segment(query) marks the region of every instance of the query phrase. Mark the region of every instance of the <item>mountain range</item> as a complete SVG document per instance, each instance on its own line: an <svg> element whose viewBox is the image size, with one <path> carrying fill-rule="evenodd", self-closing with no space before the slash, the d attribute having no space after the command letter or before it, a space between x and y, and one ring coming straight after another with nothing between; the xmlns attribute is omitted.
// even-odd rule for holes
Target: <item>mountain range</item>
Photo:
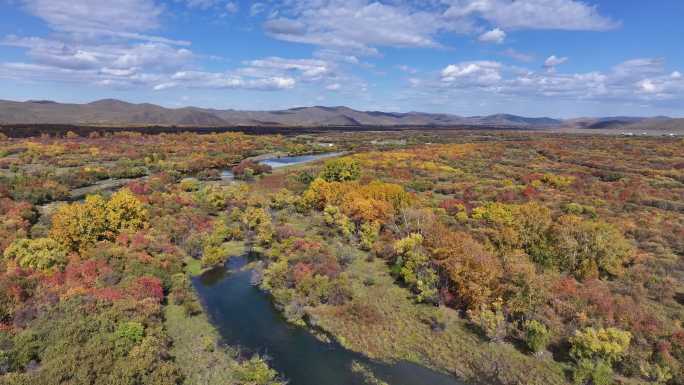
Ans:
<svg viewBox="0 0 684 385"><path fill-rule="evenodd" d="M274 111L252 111L208 109L192 107L176 108L167 108L147 103L135 104L113 99L105 99L85 104L70 104L44 100L37 100L22 102L0 100L0 125L23 124L50 124L147 126L151 125L166 126L220 127L237 126L352 126L465 126L503 128L568 128L591 129L684 129L684 119L674 119L666 117L651 118L631 117L577 118L564 120L545 117L534 118L505 114L467 117L449 114L411 112L399 113L372 111L360 111L345 107L325 107L321 106L303 107Z"/></svg>

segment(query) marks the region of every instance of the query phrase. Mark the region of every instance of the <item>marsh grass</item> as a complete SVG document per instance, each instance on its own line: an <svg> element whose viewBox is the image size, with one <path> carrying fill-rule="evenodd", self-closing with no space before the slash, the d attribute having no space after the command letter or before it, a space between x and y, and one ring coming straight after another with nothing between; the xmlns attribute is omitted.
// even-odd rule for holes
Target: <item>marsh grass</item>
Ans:
<svg viewBox="0 0 684 385"><path fill-rule="evenodd" d="M352 302L341 307L324 305L308 310L314 323L333 335L346 348L363 353L372 358L387 361L405 360L451 373L471 383L550 385L567 383L563 365L550 359L541 359L526 355L509 343L488 343L470 328L467 321L461 318L456 310L416 303L408 290L397 285L384 262L378 259L369 262L366 258L356 258L349 268L352 277L354 296ZM433 330L430 320L438 319L445 324L444 330ZM371 286L365 285L364 281L372 277L375 283Z"/></svg>

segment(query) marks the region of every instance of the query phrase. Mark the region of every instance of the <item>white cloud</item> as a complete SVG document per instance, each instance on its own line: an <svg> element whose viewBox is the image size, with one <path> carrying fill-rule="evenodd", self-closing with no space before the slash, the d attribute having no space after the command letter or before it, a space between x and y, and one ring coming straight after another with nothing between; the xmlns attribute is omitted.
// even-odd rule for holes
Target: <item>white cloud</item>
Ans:
<svg viewBox="0 0 684 385"><path fill-rule="evenodd" d="M555 68L560 65L563 64L568 61L568 57L558 57L554 55L552 55L545 60L544 65L545 68L550 71L555 71Z"/></svg>
<svg viewBox="0 0 684 385"><path fill-rule="evenodd" d="M66 42L35 37L19 37L11 35L0 41L0 45L20 47L28 49L27 54L35 63L54 66L59 68L74 69L100 68L105 66L123 69L146 66L148 69L175 68L185 65L193 60L194 56L188 49L175 47L162 43L149 42L130 44L116 44L112 43L104 44Z"/></svg>
<svg viewBox="0 0 684 385"><path fill-rule="evenodd" d="M616 28L619 24L611 19L603 16L599 13L597 7L588 5L584 2L572 0L442 0L451 7L445 12L445 16L455 19L460 19L470 17L482 17L491 23L507 29L547 29L570 30L592 30L601 31Z"/></svg>
<svg viewBox="0 0 684 385"><path fill-rule="evenodd" d="M664 60L661 58L638 58L629 60L628 60L615 66L613 70L617 76L624 77L629 77L637 75L645 77L662 73L664 70Z"/></svg>
<svg viewBox="0 0 684 385"><path fill-rule="evenodd" d="M217 5L218 1L219 0L187 0L185 1L188 7L193 8L208 9Z"/></svg>
<svg viewBox="0 0 684 385"><path fill-rule="evenodd" d="M263 71L296 71L300 72L302 77L311 80L318 80L332 73L332 64L323 60L311 59L286 59L278 57L271 57L263 59L248 61L244 63L248 67L242 70L254 73L263 73Z"/></svg>
<svg viewBox="0 0 684 385"><path fill-rule="evenodd" d="M338 83L333 83L335 84L330 84L325 87L327 89L325 90L333 91L337 91L341 89L341 85Z"/></svg>
<svg viewBox="0 0 684 385"><path fill-rule="evenodd" d="M225 6L225 10L229 13L233 14L238 12L239 10L239 5L237 2L233 1L228 1Z"/></svg>
<svg viewBox="0 0 684 385"><path fill-rule="evenodd" d="M651 80L649 79L645 79L640 81L636 84L638 88L641 92L653 94L662 91L662 87Z"/></svg>
<svg viewBox="0 0 684 385"><path fill-rule="evenodd" d="M257 2L255 4L254 2L250 8L250 15L252 16L256 16L265 11L266 7L265 3Z"/></svg>
<svg viewBox="0 0 684 385"><path fill-rule="evenodd" d="M35 16L44 20L53 30L76 35L81 39L91 39L98 36L111 36L129 39L147 40L170 43L172 40L141 33L154 30L160 27L160 19L163 9L152 0L110 0L105 2L86 0L23 0L24 8ZM186 42L176 42L185 44Z"/></svg>
<svg viewBox="0 0 684 385"><path fill-rule="evenodd" d="M580 1L568 0L439 0L422 1L398 0L384 2L368 0L286 0L274 5L278 16L264 22L264 30L274 38L286 41L316 45L330 49L353 51L364 54L378 54L378 47L441 47L438 37L441 33L478 34L482 42L501 43L507 38L504 30L539 29L584 30L606 30L616 27L620 24L601 15L597 8Z"/></svg>
<svg viewBox="0 0 684 385"><path fill-rule="evenodd" d="M478 40L482 42L499 44L503 43L506 37L506 33L502 30L498 28L493 29L484 33L479 36Z"/></svg>
<svg viewBox="0 0 684 385"><path fill-rule="evenodd" d="M346 1L338 0L302 0L293 2L285 11L289 16L266 21L264 25L265 30L273 37L281 40L318 45L323 47L350 50L366 54L376 54L378 46L411 47L436 47L440 46L434 39L435 34L446 27L439 14L413 9L405 5L363 1L359 0Z"/></svg>
<svg viewBox="0 0 684 385"><path fill-rule="evenodd" d="M437 92L436 96L444 96L444 92L486 92L493 96L507 97L551 98L555 100L594 101L606 102L613 101L623 102L656 103L668 101L684 100L684 79L672 76L671 72L666 72L662 59L631 59L615 66L611 70L603 72L596 71L583 73L560 73L553 71L535 71L513 66L506 66L497 62L465 62L448 65L439 74L438 80L426 78L412 81L412 86L430 92Z"/></svg>
<svg viewBox="0 0 684 385"><path fill-rule="evenodd" d="M470 84L480 86L485 86L494 84L501 80L501 76L500 71L502 67L501 63L490 61L474 61L448 65L441 72L441 80L446 83L455 84Z"/></svg>
<svg viewBox="0 0 684 385"><path fill-rule="evenodd" d="M682 74L679 71L675 71L671 73L670 77L673 79L680 79L682 78Z"/></svg>
<svg viewBox="0 0 684 385"><path fill-rule="evenodd" d="M169 82L159 84L155 87L163 89L175 87L200 88L235 89L274 90L290 89L295 86L296 80L290 77L278 77L278 76L262 78L248 78L229 73L225 73L194 71L181 71L172 75Z"/></svg>

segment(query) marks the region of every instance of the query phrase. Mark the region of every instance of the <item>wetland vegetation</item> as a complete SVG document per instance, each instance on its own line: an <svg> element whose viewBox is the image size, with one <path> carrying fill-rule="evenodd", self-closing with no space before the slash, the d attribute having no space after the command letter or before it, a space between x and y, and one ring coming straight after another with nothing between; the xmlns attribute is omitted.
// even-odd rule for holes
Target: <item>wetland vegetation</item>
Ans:
<svg viewBox="0 0 684 385"><path fill-rule="evenodd" d="M283 137L276 135L169 133L150 135L131 132L0 139L0 384L276 384L339 383L440 384L684 384L684 263L684 140L677 138L593 136L516 132L444 131L328 132ZM326 151L332 156L308 157Z"/></svg>

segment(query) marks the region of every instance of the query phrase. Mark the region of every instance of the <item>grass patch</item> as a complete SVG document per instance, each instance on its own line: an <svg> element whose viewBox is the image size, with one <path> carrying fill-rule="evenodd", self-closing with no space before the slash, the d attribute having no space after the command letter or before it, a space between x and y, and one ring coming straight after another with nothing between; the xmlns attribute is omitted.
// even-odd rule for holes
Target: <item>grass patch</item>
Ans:
<svg viewBox="0 0 684 385"><path fill-rule="evenodd" d="M230 241L223 244L223 246L228 253L229 258L235 256L240 256L246 254L248 250L247 247L243 241Z"/></svg>
<svg viewBox="0 0 684 385"><path fill-rule="evenodd" d="M187 316L182 306L168 305L165 309L165 325L174 342L170 353L175 357L177 365L182 372L185 378L184 384L191 385L223 385L229 383L234 383L234 368L237 364L235 351L223 349L218 345L219 337L218 333L208 320L204 312L194 316Z"/></svg>
<svg viewBox="0 0 684 385"><path fill-rule="evenodd" d="M342 345L349 349L363 353L372 358L387 361L406 360L451 373L471 383L550 385L567 384L562 365L549 359L541 359L523 354L510 344L490 343L481 339L453 309L414 303L412 294L408 290L397 285L389 274L386 265L380 260L369 262L363 258L357 258L350 268L354 294L351 303L338 307L324 305L309 310L313 322L335 336ZM444 330L434 330L432 326L434 319L446 325ZM372 285L367 284L372 279Z"/></svg>
<svg viewBox="0 0 684 385"><path fill-rule="evenodd" d="M204 271L203 267L202 269L201 261L190 257L185 260L185 269L187 273L191 276L197 276L201 275Z"/></svg>
<svg viewBox="0 0 684 385"><path fill-rule="evenodd" d="M252 358L241 357L238 349L231 347L225 347L220 344L220 335L209 321L204 313L189 317L181 306L169 305L165 307L165 326L169 335L173 340L173 345L170 352L175 359L176 365L180 370L184 378L183 385L285 385L276 371L269 367L267 361L255 354Z"/></svg>

